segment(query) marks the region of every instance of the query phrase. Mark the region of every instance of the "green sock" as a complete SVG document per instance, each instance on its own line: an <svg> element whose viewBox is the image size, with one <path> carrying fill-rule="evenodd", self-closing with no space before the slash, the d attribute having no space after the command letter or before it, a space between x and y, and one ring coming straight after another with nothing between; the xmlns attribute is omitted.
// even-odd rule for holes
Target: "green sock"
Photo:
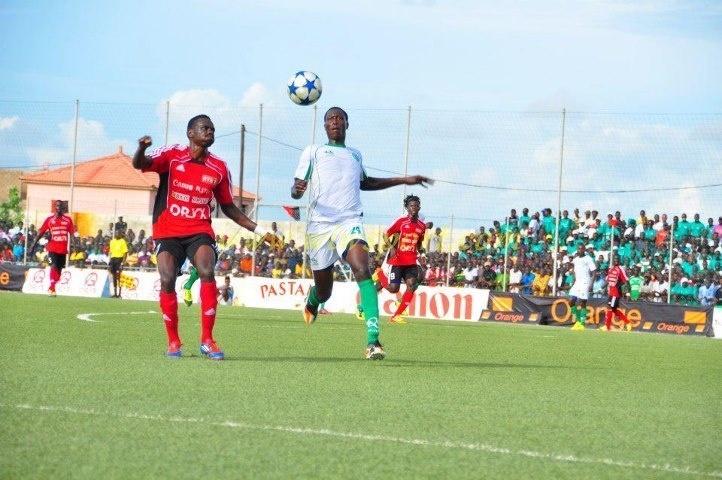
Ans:
<svg viewBox="0 0 722 480"><path fill-rule="evenodd" d="M313 307L317 307L321 304L320 303L316 296L316 287L315 285L311 287L309 294L307 298L307 303Z"/></svg>
<svg viewBox="0 0 722 480"><path fill-rule="evenodd" d="M358 282L361 301L361 305L365 314L366 325L367 329L367 343L373 343L378 341L379 335L379 318L378 295L374 283L370 278L369 279Z"/></svg>
<svg viewBox="0 0 722 480"><path fill-rule="evenodd" d="M587 313L587 311L586 307L580 309L579 321L580 321L582 325L585 325Z"/></svg>
<svg viewBox="0 0 722 480"><path fill-rule="evenodd" d="M199 278L197 270L194 266L190 271L189 274L190 275L188 281L183 285L183 289L190 290L192 286L198 279Z"/></svg>

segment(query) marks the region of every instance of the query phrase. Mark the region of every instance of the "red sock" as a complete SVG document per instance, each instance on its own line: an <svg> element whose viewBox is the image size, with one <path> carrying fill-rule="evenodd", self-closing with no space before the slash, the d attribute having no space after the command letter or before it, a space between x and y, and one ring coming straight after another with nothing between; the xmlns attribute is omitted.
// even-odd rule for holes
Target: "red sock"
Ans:
<svg viewBox="0 0 722 480"><path fill-rule="evenodd" d="M201 319L201 340L203 344L213 340L213 330L215 322L218 302L217 296L218 292L216 285L214 281L205 282L201 280L200 289Z"/></svg>
<svg viewBox="0 0 722 480"><path fill-rule="evenodd" d="M163 292L161 291L159 295L160 299L160 306L164 321L169 343L181 343L178 333L178 304L176 292Z"/></svg>
<svg viewBox="0 0 722 480"><path fill-rule="evenodd" d="M613 315L613 311L611 310L607 310L605 314L605 325L607 329L610 329L611 325L611 320Z"/></svg>
<svg viewBox="0 0 722 480"><path fill-rule="evenodd" d="M60 273L56 268L52 267L51 266L49 275L50 283L49 289L52 291L55 291L55 286L60 277Z"/></svg>
<svg viewBox="0 0 722 480"><path fill-rule="evenodd" d="M394 315L394 316L401 315L407 308L413 299L414 293L407 288L402 297L401 302L398 307Z"/></svg>
<svg viewBox="0 0 722 480"><path fill-rule="evenodd" d="M625 325L629 323L629 321L627 317L626 318L626 314L619 310L615 310L617 311L615 312L618 318L619 318L623 321Z"/></svg>

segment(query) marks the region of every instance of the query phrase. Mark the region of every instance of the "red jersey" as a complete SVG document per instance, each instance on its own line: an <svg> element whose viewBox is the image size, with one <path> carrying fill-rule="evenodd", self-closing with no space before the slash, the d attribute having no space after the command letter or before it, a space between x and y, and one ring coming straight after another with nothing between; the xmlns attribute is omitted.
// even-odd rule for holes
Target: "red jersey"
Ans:
<svg viewBox="0 0 722 480"><path fill-rule="evenodd" d="M418 258L418 247L423 241L426 229L426 224L418 218L415 220L408 216L398 218L386 231L387 237L397 232L399 235L399 239L394 256L389 258L387 263L391 265L401 266L416 265Z"/></svg>
<svg viewBox="0 0 722 480"><path fill-rule="evenodd" d="M204 164L193 162L189 146L179 145L160 147L148 156L154 160L151 165L142 171L147 172L151 171L159 174L160 181L153 212L153 239L176 237L182 237L205 233L215 238L211 223L211 202L214 196L219 204L227 204L233 201L231 177L226 162L209 152Z"/></svg>
<svg viewBox="0 0 722 480"><path fill-rule="evenodd" d="M611 266L608 271L607 278L608 290L609 296L618 298L622 296L621 293L621 286L629 281L623 268L619 266Z"/></svg>
<svg viewBox="0 0 722 480"><path fill-rule="evenodd" d="M56 215L52 215L45 220L38 231L38 238L42 236L45 232L49 231L51 237L46 246L47 251L59 254L68 254L68 243L70 236L75 234L75 229L71 218L64 214L59 217Z"/></svg>

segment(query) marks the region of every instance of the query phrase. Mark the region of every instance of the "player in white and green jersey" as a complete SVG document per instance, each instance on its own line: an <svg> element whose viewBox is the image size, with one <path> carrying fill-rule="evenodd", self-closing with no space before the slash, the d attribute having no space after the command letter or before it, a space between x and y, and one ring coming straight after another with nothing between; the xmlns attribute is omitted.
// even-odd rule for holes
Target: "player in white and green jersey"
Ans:
<svg viewBox="0 0 722 480"><path fill-rule="evenodd" d="M362 307L366 317L367 337L366 359L384 359L385 353L379 341L379 312L377 292L371 277L368 254L369 249L362 223L363 209L360 197L360 190L379 190L403 184L410 185L433 183L431 179L420 175L405 177L383 178L369 177L365 172L360 151L345 145L346 131L349 125L347 112L338 107L332 107L324 114L324 127L329 143L309 145L301 154L291 191L292 198L300 199L308 189L310 193L310 203L306 236L306 249L309 256L314 278L314 284L307 297L303 313L307 325L315 322L320 303L325 302L331 297L333 286L333 264L340 259L349 264L359 288Z"/></svg>
<svg viewBox="0 0 722 480"><path fill-rule="evenodd" d="M572 327L572 330L584 330L587 313L587 301L592 290L592 274L596 269L596 265L592 257L586 251L591 249L593 245L589 244L585 249L580 248L577 252L577 256L572 260L575 280L569 292L571 314L576 318L575 323Z"/></svg>

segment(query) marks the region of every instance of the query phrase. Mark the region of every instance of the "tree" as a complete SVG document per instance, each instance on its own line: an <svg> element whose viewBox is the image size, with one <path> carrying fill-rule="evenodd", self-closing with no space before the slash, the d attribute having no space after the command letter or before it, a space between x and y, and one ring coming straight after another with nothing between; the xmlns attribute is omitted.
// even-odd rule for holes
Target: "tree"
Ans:
<svg viewBox="0 0 722 480"><path fill-rule="evenodd" d="M22 213L21 196L18 187L12 186L9 190L9 197L7 201L0 203L0 221L6 222L11 221L15 223L22 220Z"/></svg>

